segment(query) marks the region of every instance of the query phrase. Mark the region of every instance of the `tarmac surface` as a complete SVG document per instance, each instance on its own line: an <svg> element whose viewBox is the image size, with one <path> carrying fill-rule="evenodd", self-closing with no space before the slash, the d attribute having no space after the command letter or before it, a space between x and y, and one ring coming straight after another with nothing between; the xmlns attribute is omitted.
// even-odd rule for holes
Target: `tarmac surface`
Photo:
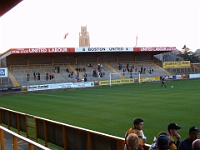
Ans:
<svg viewBox="0 0 200 150"><path fill-rule="evenodd" d="M6 132L4 132L4 150L11 150L15 149L13 147L13 135L10 134ZM18 150L29 150L29 143L26 142L18 138ZM43 149L36 147L34 147L34 150L43 150ZM57 150L54 148L49 148L52 150ZM1 150L1 145L0 148Z"/></svg>
<svg viewBox="0 0 200 150"><path fill-rule="evenodd" d="M4 132L4 150L13 150L13 136L10 134L6 132ZM18 144L18 150L28 150L28 143L25 142L19 139Z"/></svg>

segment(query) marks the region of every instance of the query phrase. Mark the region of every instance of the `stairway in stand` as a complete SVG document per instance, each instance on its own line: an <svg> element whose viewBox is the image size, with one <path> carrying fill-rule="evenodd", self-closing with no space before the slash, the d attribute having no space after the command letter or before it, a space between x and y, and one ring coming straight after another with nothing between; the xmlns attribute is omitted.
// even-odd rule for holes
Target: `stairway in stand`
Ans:
<svg viewBox="0 0 200 150"><path fill-rule="evenodd" d="M8 75L14 87L15 86L20 86L20 85L15 78L11 71L8 70Z"/></svg>
<svg viewBox="0 0 200 150"><path fill-rule="evenodd" d="M106 63L105 62L105 66L110 69L113 73L120 73L116 71L113 67ZM122 75L120 75L118 76L122 79L126 78Z"/></svg>

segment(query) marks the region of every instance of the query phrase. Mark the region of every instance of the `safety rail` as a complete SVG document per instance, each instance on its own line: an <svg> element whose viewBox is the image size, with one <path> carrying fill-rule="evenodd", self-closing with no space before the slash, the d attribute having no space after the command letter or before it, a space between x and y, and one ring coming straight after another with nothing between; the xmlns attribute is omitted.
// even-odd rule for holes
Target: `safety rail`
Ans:
<svg viewBox="0 0 200 150"><path fill-rule="evenodd" d="M39 139L43 141L45 146L48 147L49 144L54 144L65 149L66 150L70 149L85 150L102 149L119 150L123 150L124 144L124 138L122 138L102 133L70 125L38 117L18 112L4 108L0 107L0 122L1 126L3 124L8 126L8 129L11 129L11 127L17 129L18 135L22 131L26 133L27 133L30 128L28 124L28 118L26 118L31 116L32 122L36 124L34 125L30 125L35 128L35 133L36 137L33 139L35 139L37 143ZM27 137L31 137L28 134ZM0 135L3 136L3 134ZM31 138L33 138L32 135Z"/></svg>
<svg viewBox="0 0 200 150"><path fill-rule="evenodd" d="M26 149L31 150L37 149L38 150L50 150L50 149L38 143L33 141L18 134L2 126L0 126L0 149L2 150L6 149L10 149L12 146L13 150L23 149L22 148L18 148L21 146L18 144L23 142L23 148L25 145ZM10 143L8 143L6 144L4 139L5 139L6 134L7 136L12 136Z"/></svg>

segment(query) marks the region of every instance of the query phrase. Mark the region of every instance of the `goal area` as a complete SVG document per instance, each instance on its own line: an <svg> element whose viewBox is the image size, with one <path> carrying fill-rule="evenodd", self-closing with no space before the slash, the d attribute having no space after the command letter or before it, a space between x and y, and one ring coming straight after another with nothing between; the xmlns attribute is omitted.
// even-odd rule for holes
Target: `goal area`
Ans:
<svg viewBox="0 0 200 150"><path fill-rule="evenodd" d="M140 73L138 72L125 72L119 73L113 72L109 74L110 78L109 81L109 85L112 86L114 84L118 84L133 83L140 83Z"/></svg>

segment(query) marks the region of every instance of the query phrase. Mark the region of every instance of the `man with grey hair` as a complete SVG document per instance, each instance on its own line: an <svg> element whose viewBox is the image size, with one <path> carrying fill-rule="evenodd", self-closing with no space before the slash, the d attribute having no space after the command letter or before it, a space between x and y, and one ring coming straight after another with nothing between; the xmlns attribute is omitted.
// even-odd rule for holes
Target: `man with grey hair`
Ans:
<svg viewBox="0 0 200 150"><path fill-rule="evenodd" d="M193 141L192 146L192 150L200 150L200 139L195 139L197 140Z"/></svg>

